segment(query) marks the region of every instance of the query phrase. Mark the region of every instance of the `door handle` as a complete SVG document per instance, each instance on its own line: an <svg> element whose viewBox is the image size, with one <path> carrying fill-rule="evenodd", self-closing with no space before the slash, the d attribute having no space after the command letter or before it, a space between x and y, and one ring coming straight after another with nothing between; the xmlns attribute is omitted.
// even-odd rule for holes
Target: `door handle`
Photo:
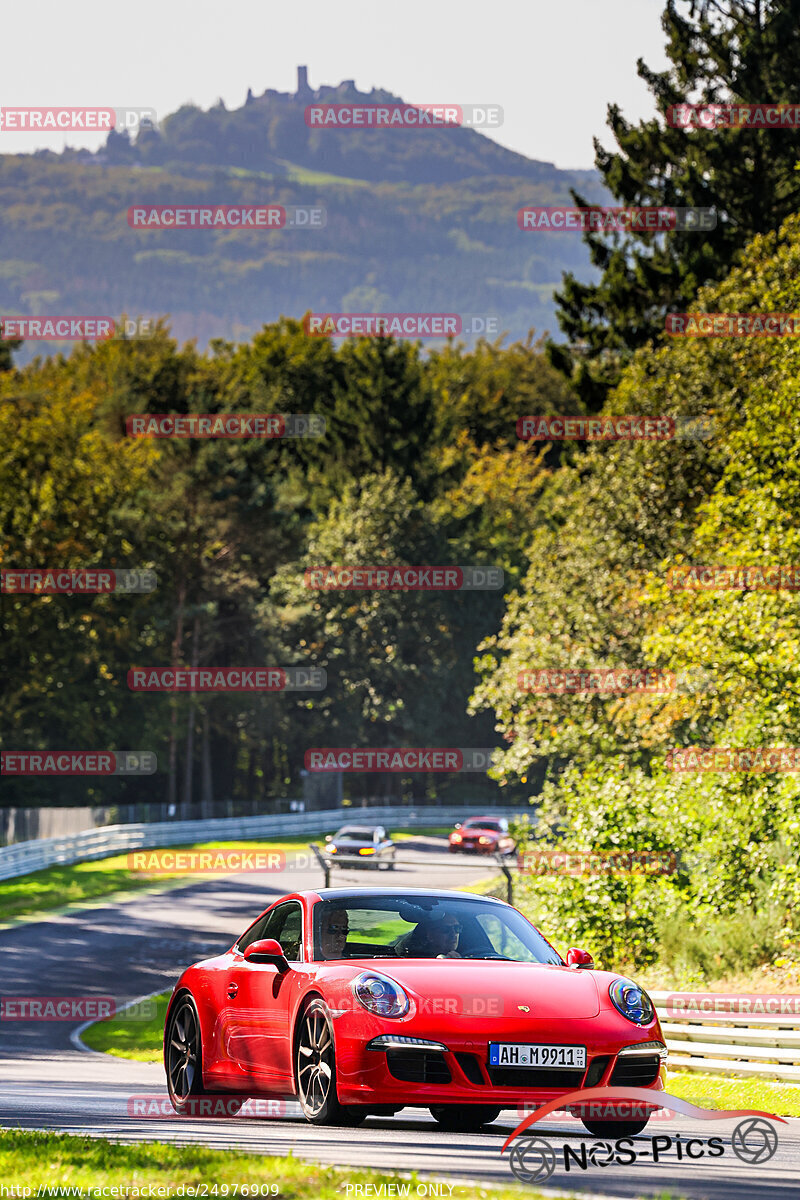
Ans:
<svg viewBox="0 0 800 1200"><path fill-rule="evenodd" d="M238 992L238 984L234 982L228 983L227 993L229 998L235 998Z"/></svg>

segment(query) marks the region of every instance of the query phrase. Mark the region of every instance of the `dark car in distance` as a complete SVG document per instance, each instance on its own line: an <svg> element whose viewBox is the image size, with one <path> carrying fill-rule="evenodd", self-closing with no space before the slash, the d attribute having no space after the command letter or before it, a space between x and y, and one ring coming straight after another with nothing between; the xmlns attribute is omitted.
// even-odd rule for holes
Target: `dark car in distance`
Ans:
<svg viewBox="0 0 800 1200"><path fill-rule="evenodd" d="M393 870L395 865L395 845L388 836L383 826L353 825L345 825L334 834L326 837L325 853L338 863L349 866Z"/></svg>

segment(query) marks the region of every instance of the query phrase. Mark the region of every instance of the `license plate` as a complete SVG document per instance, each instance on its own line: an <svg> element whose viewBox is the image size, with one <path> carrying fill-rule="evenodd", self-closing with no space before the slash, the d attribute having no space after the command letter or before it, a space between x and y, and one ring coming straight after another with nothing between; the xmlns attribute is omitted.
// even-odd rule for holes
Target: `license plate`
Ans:
<svg viewBox="0 0 800 1200"><path fill-rule="evenodd" d="M586 1047L571 1045L489 1043L489 1065L501 1067L525 1067L529 1068L560 1067L586 1069Z"/></svg>

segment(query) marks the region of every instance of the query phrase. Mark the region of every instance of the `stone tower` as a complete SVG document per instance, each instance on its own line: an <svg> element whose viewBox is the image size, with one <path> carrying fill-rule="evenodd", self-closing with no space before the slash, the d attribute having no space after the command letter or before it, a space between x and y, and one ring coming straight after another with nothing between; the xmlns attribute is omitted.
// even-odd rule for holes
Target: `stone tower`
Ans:
<svg viewBox="0 0 800 1200"><path fill-rule="evenodd" d="M307 66L298 66L297 71L297 91L296 95L300 98L306 98L312 94L308 84L308 71Z"/></svg>

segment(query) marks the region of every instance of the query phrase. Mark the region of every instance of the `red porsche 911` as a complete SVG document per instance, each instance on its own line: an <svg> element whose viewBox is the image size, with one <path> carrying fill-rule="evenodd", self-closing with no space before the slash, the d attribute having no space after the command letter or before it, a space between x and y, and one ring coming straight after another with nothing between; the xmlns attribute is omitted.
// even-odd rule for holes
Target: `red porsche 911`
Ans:
<svg viewBox="0 0 800 1200"><path fill-rule="evenodd" d="M370 1114L394 1114L407 1105L426 1106L444 1129L469 1131L494 1120L503 1108L543 1104L578 1088L608 1085L652 1088L655 1108L665 1083L666 1046L651 1000L636 984L611 972L594 970L590 954L573 948L564 960L518 910L500 900L437 890L327 888L284 896L264 911L227 952L187 968L177 982L165 1016L164 1059L170 1098L179 1114L197 1110L196 1098L211 1095L296 1097L307 1120L317 1124L357 1124ZM593 1135L619 1137L641 1132L648 1120L615 1119L617 1109L604 1105L605 1120L582 1119Z"/></svg>

